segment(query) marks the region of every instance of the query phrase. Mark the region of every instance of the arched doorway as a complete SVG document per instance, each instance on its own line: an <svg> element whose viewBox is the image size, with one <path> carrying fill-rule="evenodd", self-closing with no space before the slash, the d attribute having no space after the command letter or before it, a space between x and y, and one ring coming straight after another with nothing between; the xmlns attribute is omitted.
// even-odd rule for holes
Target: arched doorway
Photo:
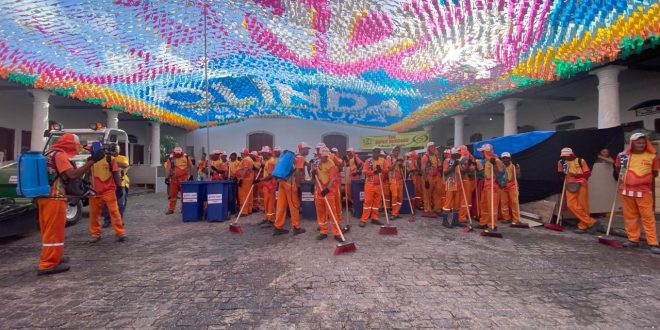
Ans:
<svg viewBox="0 0 660 330"><path fill-rule="evenodd" d="M248 147L250 151L260 151L263 146L269 146L272 150L274 143L274 135L266 131L257 131L248 134Z"/></svg>
<svg viewBox="0 0 660 330"><path fill-rule="evenodd" d="M346 135L339 133L330 133L322 136L323 141L329 149L333 148L337 148L341 156L345 155L348 143L348 138Z"/></svg>

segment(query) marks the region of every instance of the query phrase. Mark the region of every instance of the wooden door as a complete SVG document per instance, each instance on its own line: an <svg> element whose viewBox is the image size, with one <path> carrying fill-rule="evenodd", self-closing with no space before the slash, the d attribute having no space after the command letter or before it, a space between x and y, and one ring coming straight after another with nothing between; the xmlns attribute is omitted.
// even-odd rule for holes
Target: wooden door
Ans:
<svg viewBox="0 0 660 330"><path fill-rule="evenodd" d="M273 135L265 132L256 132L258 133L253 133L248 136L248 147L250 151L260 151L263 146L269 146L272 150L273 146L274 139Z"/></svg>
<svg viewBox="0 0 660 330"><path fill-rule="evenodd" d="M14 153L15 131L14 129L4 128L0 127L0 150L4 155L4 160L7 161L14 160Z"/></svg>
<svg viewBox="0 0 660 330"><path fill-rule="evenodd" d="M347 138L345 135L335 134L329 134L324 136L323 137L323 142L329 149L336 148L338 149L339 153L342 157L346 154L347 144Z"/></svg>
<svg viewBox="0 0 660 330"><path fill-rule="evenodd" d="M144 146L139 144L132 144L133 152L133 157L129 160L134 164L144 164Z"/></svg>
<svg viewBox="0 0 660 330"><path fill-rule="evenodd" d="M31 131L26 131L24 129L21 133L21 151L19 152L23 153L30 150L31 144Z"/></svg>

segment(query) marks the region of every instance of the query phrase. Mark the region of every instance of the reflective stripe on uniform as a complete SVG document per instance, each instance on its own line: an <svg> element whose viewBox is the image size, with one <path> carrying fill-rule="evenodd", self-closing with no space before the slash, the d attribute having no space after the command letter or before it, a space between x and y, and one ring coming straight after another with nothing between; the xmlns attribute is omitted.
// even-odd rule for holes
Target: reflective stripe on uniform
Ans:
<svg viewBox="0 0 660 330"><path fill-rule="evenodd" d="M42 246L45 247L51 247L62 246L65 244L63 243L43 243Z"/></svg>

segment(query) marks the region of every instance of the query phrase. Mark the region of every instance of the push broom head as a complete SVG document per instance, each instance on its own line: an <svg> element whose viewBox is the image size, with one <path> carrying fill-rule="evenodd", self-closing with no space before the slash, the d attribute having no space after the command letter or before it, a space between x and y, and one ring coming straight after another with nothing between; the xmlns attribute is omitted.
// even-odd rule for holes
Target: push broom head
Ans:
<svg viewBox="0 0 660 330"><path fill-rule="evenodd" d="M484 230L480 235L484 237L490 237L501 238L503 237L501 233L491 231L487 230Z"/></svg>
<svg viewBox="0 0 660 330"><path fill-rule="evenodd" d="M229 227L230 232L238 234L242 234L243 232L243 230L241 226L237 224L230 224Z"/></svg>
<svg viewBox="0 0 660 330"><path fill-rule="evenodd" d="M414 215L410 215L410 217L408 219L409 222L415 222L415 217Z"/></svg>
<svg viewBox="0 0 660 330"><path fill-rule="evenodd" d="M351 227L350 225L346 225L342 230L343 233L346 233L350 231Z"/></svg>
<svg viewBox="0 0 660 330"><path fill-rule="evenodd" d="M598 237L598 242L605 245L615 248L622 248L623 246L621 241L615 239L611 239L603 237Z"/></svg>
<svg viewBox="0 0 660 330"><path fill-rule="evenodd" d="M513 223L509 226L512 228L517 228L530 229L529 224L525 223L517 222L519 223Z"/></svg>
<svg viewBox="0 0 660 330"><path fill-rule="evenodd" d="M556 231L562 232L564 231L564 227L560 225L556 224L546 223L548 224L544 224L544 228Z"/></svg>
<svg viewBox="0 0 660 330"><path fill-rule="evenodd" d="M350 242L345 242L338 244L335 249L333 255L337 255L345 253L355 252L357 249L355 243Z"/></svg>
<svg viewBox="0 0 660 330"><path fill-rule="evenodd" d="M466 233L473 231L474 228L470 225L466 225L468 226L465 226L463 230L465 234Z"/></svg>
<svg viewBox="0 0 660 330"><path fill-rule="evenodd" d="M396 235L398 234L398 230L397 227L393 226L384 225L380 227L379 232L380 235Z"/></svg>

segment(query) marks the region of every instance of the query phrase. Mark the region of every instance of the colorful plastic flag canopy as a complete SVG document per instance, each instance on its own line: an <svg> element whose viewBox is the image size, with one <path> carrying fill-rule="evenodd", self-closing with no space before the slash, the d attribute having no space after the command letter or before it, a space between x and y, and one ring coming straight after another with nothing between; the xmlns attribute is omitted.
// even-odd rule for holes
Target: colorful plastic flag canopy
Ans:
<svg viewBox="0 0 660 330"><path fill-rule="evenodd" d="M531 86L567 77L660 44L660 1L638 0L559 1L553 0L222 0L211 1L179 0L24 0L0 2L0 77L139 116L192 130L205 125L207 110L211 125L223 125L253 117L296 117L384 128L400 131L409 130ZM203 70L208 67L208 93Z"/></svg>

